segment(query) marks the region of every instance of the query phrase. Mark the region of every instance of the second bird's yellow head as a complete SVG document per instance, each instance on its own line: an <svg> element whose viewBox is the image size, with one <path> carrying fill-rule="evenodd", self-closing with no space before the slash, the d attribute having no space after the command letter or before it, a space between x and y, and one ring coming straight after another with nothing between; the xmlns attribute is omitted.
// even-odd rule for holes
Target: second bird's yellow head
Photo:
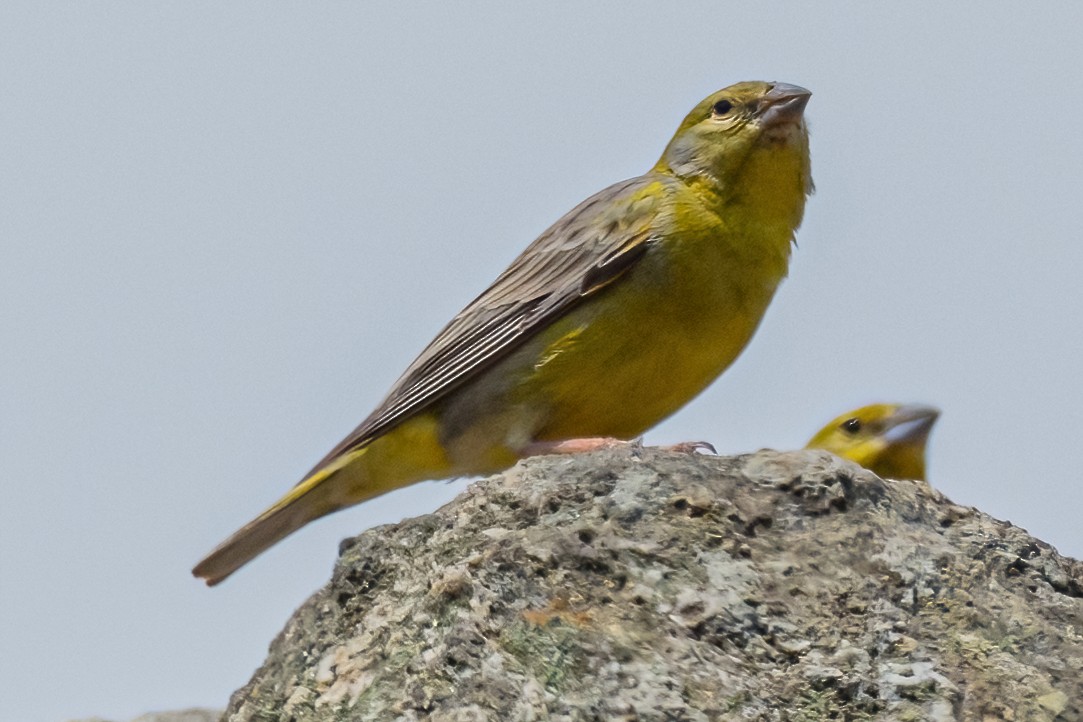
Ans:
<svg viewBox="0 0 1083 722"><path fill-rule="evenodd" d="M925 480L926 468L925 454L929 433L939 414L939 410L929 406L917 405L875 404L860 408L837 417L817 433L809 442L806 448L825 449L841 457L852 460L883 478Z"/></svg>

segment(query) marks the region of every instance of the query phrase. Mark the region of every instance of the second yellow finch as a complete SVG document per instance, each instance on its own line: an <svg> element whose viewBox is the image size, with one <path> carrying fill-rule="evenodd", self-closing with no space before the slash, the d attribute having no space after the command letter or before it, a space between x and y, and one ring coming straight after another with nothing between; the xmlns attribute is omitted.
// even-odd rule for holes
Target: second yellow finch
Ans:
<svg viewBox="0 0 1083 722"><path fill-rule="evenodd" d="M929 406L919 405L881 404L868 405L839 416L824 427L809 441L806 448L825 449L841 457L850 459L883 478L925 480L926 472L926 448L930 431L939 415L939 410Z"/></svg>

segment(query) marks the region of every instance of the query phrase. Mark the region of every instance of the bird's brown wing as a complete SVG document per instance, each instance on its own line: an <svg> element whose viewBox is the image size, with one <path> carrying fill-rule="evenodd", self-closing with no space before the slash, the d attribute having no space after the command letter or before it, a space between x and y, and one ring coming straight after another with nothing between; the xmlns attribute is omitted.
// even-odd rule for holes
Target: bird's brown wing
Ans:
<svg viewBox="0 0 1083 722"><path fill-rule="evenodd" d="M520 347L522 343L586 297L614 281L637 262L650 247L656 211L668 185L668 179L649 175L618 183L590 197L559 220L528 247L482 294L463 309L416 358L375 411L318 463L306 478L340 455L364 445L452 392ZM648 193L640 193L650 184L660 184Z"/></svg>

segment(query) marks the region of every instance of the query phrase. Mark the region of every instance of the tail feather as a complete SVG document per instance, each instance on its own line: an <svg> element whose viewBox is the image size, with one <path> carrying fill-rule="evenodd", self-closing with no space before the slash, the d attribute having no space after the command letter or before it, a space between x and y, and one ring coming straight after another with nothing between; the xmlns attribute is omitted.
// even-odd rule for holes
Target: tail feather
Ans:
<svg viewBox="0 0 1083 722"><path fill-rule="evenodd" d="M338 485L324 483L365 452L361 449L343 457L299 483L271 507L229 537L193 568L193 575L206 581L209 587L221 582L239 568L286 536L313 520L356 502L357 498L348 500L335 493Z"/></svg>
<svg viewBox="0 0 1083 722"><path fill-rule="evenodd" d="M337 456L306 478L266 511L231 536L194 567L193 574L206 580L208 586L218 584L243 565L286 536L319 517L424 479L446 478L455 472L441 443L437 418L432 414L422 414L409 420L363 447Z"/></svg>

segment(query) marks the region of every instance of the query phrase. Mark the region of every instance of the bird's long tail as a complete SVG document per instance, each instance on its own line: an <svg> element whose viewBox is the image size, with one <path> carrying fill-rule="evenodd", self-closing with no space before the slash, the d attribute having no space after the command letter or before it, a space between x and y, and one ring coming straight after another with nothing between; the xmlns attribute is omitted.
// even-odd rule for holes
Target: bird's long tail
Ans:
<svg viewBox="0 0 1083 722"><path fill-rule="evenodd" d="M342 498L341 490L330 479L360 458L368 449L362 449L344 456L334 464L321 470L304 480L264 512L230 536L194 567L192 572L196 577L203 578L209 586L216 585L249 561L294 531L316 519L353 503Z"/></svg>
<svg viewBox="0 0 1083 722"><path fill-rule="evenodd" d="M249 561L286 536L317 518L421 480L443 478L452 475L452 470L440 441L436 421L431 415L422 415L409 420L366 446L342 454L315 471L264 512L233 534L193 568L193 574L213 587Z"/></svg>

